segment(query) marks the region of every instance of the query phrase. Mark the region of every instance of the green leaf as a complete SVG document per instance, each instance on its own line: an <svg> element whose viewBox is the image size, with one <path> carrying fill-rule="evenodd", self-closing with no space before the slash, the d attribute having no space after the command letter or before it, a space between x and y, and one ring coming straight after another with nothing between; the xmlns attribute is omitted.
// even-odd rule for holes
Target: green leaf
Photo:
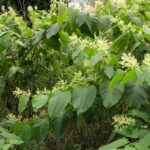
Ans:
<svg viewBox="0 0 150 150"><path fill-rule="evenodd" d="M46 106L46 104L48 101L49 96L48 95L40 94L38 95L33 96L32 100L32 104L34 112L35 112L39 111L37 110L43 107L45 104Z"/></svg>
<svg viewBox="0 0 150 150"><path fill-rule="evenodd" d="M117 133L118 133L126 137L130 138L134 138L135 139L139 138L139 129L135 127L133 128L122 128L122 129L117 131Z"/></svg>
<svg viewBox="0 0 150 150"><path fill-rule="evenodd" d="M92 34L93 33L97 33L95 32L99 31L99 21L97 17L90 15L88 17L87 15L86 22L86 23L88 27Z"/></svg>
<svg viewBox="0 0 150 150"><path fill-rule="evenodd" d="M49 38L50 38L58 33L60 28L58 24L57 23L55 24L47 30L47 32L46 37Z"/></svg>
<svg viewBox="0 0 150 150"><path fill-rule="evenodd" d="M121 87L122 87L128 82L136 78L136 71L135 70L131 70L127 72L122 80L119 85Z"/></svg>
<svg viewBox="0 0 150 150"><path fill-rule="evenodd" d="M115 75L114 76L110 82L109 85L109 89L110 89L119 81L123 78L124 74L124 73L125 72L121 71L119 72Z"/></svg>
<svg viewBox="0 0 150 150"><path fill-rule="evenodd" d="M145 101L146 97L147 97L147 93L145 91L144 87L138 83L133 83L135 84L129 84L126 89L126 98L129 106L132 107L134 106L135 107L141 106Z"/></svg>
<svg viewBox="0 0 150 150"><path fill-rule="evenodd" d="M76 23L79 27L85 23L87 17L87 13L83 12L79 12L77 15L76 19Z"/></svg>
<svg viewBox="0 0 150 150"><path fill-rule="evenodd" d="M100 31L104 32L108 30L109 28L110 30L111 25L110 18L111 17L102 15L98 17L99 22L97 22L98 27Z"/></svg>
<svg viewBox="0 0 150 150"><path fill-rule="evenodd" d="M0 132L7 132L8 130L0 126Z"/></svg>
<svg viewBox="0 0 150 150"><path fill-rule="evenodd" d="M67 105L71 99L71 93L67 91L68 92L63 92L59 91L57 92L50 98L48 106L48 111L49 115L51 118L55 118L60 117L63 113L64 115L65 109Z"/></svg>
<svg viewBox="0 0 150 150"><path fill-rule="evenodd" d="M145 136L143 139L139 140L139 142L137 142L133 145L139 150L149 150L150 148L150 133L146 135Z"/></svg>
<svg viewBox="0 0 150 150"><path fill-rule="evenodd" d="M68 44L69 42L69 37L68 33L62 31L59 33L60 39L64 44Z"/></svg>
<svg viewBox="0 0 150 150"><path fill-rule="evenodd" d="M3 147L5 143L4 139L0 139L0 150L2 150Z"/></svg>
<svg viewBox="0 0 150 150"><path fill-rule="evenodd" d="M69 26L72 32L73 31L74 31L76 27L76 19L77 13L78 11L74 9L70 8L68 8L68 18Z"/></svg>
<svg viewBox="0 0 150 150"><path fill-rule="evenodd" d="M66 132L68 128L67 128L69 125L69 120L70 119L66 118L66 114L63 114L63 115L53 120L52 121L50 124L50 129L52 134L55 139L59 139L63 137L63 136Z"/></svg>
<svg viewBox="0 0 150 150"><path fill-rule="evenodd" d="M150 28L145 28L144 31L145 33L150 35Z"/></svg>
<svg viewBox="0 0 150 150"><path fill-rule="evenodd" d="M130 52L134 52L141 44L141 43L142 42L138 41L134 43L130 51Z"/></svg>
<svg viewBox="0 0 150 150"><path fill-rule="evenodd" d="M145 34L144 33L144 37L146 37L149 41L150 39L150 28L146 28L143 30Z"/></svg>
<svg viewBox="0 0 150 150"><path fill-rule="evenodd" d="M33 42L33 45L37 44L41 39L44 32L42 31L37 31L35 34Z"/></svg>
<svg viewBox="0 0 150 150"><path fill-rule="evenodd" d="M142 70L140 69L136 69L136 72L137 80L139 83L143 83L145 79L145 77L143 76L145 76Z"/></svg>
<svg viewBox="0 0 150 150"><path fill-rule="evenodd" d="M0 31L0 37L1 37L7 33L9 31L2 31L4 32Z"/></svg>
<svg viewBox="0 0 150 150"><path fill-rule="evenodd" d="M25 123L22 127L22 129L19 135L25 142L28 142L30 139L32 135L32 130L30 126L26 124Z"/></svg>
<svg viewBox="0 0 150 150"><path fill-rule="evenodd" d="M73 93L72 98L73 96L73 105L79 115L83 113L89 109L93 104L95 100L96 96L96 90L95 86L92 85L88 87L76 87L73 89Z"/></svg>
<svg viewBox="0 0 150 150"><path fill-rule="evenodd" d="M114 75L114 70L112 66L105 66L104 69L105 74L107 75L109 79L113 77L112 76Z"/></svg>
<svg viewBox="0 0 150 150"><path fill-rule="evenodd" d="M129 111L129 113L127 114L134 116L134 117L138 117L142 119L146 122L148 122L150 118L150 116L146 113L145 112L134 109L134 110Z"/></svg>
<svg viewBox="0 0 150 150"><path fill-rule="evenodd" d="M113 106L118 103L121 98L123 94L124 90L123 88L119 88L116 84L113 88L110 89L108 88L109 82L105 82L101 84L100 87L100 93L103 100L103 105L107 108L109 108Z"/></svg>
<svg viewBox="0 0 150 150"><path fill-rule="evenodd" d="M19 104L18 109L19 113L22 113L26 108L27 104L29 100L29 96L21 95L19 99Z"/></svg>
<svg viewBox="0 0 150 150"><path fill-rule="evenodd" d="M58 5L58 10L57 23L60 25L64 24L63 23L67 18L68 11L67 6L63 3L60 2Z"/></svg>
<svg viewBox="0 0 150 150"><path fill-rule="evenodd" d="M14 75L15 75L18 70L18 66L14 66L14 65L10 67L9 72L9 78L10 78Z"/></svg>
<svg viewBox="0 0 150 150"><path fill-rule="evenodd" d="M0 53L3 52L3 51L8 49L11 48L12 44L11 41L1 38L0 41Z"/></svg>
<svg viewBox="0 0 150 150"><path fill-rule="evenodd" d="M148 66L144 66L143 68L143 72L144 82L145 80L147 84L150 85L150 67Z"/></svg>
<svg viewBox="0 0 150 150"><path fill-rule="evenodd" d="M48 134L49 130L49 121L46 117L45 119L41 119L37 120L33 126L33 138L39 143L40 143L45 139Z"/></svg>
<svg viewBox="0 0 150 150"><path fill-rule="evenodd" d="M4 138L9 139L18 139L19 140L21 138L12 133L10 133L7 131L4 132L1 133L1 134Z"/></svg>
<svg viewBox="0 0 150 150"><path fill-rule="evenodd" d="M24 143L22 140L10 139L9 142L10 144L15 145L20 145Z"/></svg>
<svg viewBox="0 0 150 150"><path fill-rule="evenodd" d="M15 42L19 45L23 47L25 47L25 44L20 40L16 40Z"/></svg>
<svg viewBox="0 0 150 150"><path fill-rule="evenodd" d="M5 86L5 81L0 78L0 96L2 94Z"/></svg>
<svg viewBox="0 0 150 150"><path fill-rule="evenodd" d="M5 144L2 149L3 150L9 150L10 149L12 145L10 144Z"/></svg>
<svg viewBox="0 0 150 150"><path fill-rule="evenodd" d="M103 57L102 52L101 54L100 52L96 54L91 57L89 62L90 66L90 67L94 67L97 63L101 61Z"/></svg>
<svg viewBox="0 0 150 150"><path fill-rule="evenodd" d="M124 146L130 142L125 138L123 138L118 140L117 140L105 146L100 147L98 150L116 150L120 147Z"/></svg>

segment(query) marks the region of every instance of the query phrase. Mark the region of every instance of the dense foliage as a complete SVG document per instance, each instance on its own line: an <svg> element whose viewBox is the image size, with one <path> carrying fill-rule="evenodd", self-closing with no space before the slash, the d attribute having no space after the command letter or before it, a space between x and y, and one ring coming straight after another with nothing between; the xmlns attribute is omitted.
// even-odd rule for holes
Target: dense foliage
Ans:
<svg viewBox="0 0 150 150"><path fill-rule="evenodd" d="M14 9L10 8L6 11L3 7L0 17L0 99L1 106L0 139L0 149L4 150L11 149L39 149L43 150L50 149L79 150L84 149L96 149L100 146L99 150L113 150L122 149L127 150L131 149L136 150L150 150L150 145L149 141L150 137L150 53L150 4L149 0L112 0L105 2L97 1L94 7L79 8L67 7L67 5L61 2L51 4L49 11L39 10L35 7L28 7L29 20L26 21L16 13Z"/></svg>

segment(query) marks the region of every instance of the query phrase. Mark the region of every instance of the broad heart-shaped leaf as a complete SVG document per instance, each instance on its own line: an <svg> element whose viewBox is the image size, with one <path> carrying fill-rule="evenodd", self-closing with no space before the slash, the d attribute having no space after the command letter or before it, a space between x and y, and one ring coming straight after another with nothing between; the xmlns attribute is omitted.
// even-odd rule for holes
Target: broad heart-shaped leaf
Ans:
<svg viewBox="0 0 150 150"><path fill-rule="evenodd" d="M33 138L39 143L40 143L45 139L48 134L49 130L49 121L46 117L45 119L41 119L37 120L33 126Z"/></svg>
<svg viewBox="0 0 150 150"><path fill-rule="evenodd" d="M38 109L42 108L48 101L49 96L48 95L41 94L33 96L32 101L33 111L36 111L34 112L38 111Z"/></svg>
<svg viewBox="0 0 150 150"><path fill-rule="evenodd" d="M65 113L65 109L68 103L71 99L71 93L69 91L65 92L57 91L59 92L57 92L50 98L48 106L48 112L50 117L53 118L57 118L64 114Z"/></svg>
<svg viewBox="0 0 150 150"><path fill-rule="evenodd" d="M99 29L99 21L97 17L93 16L91 16L89 15L86 19L86 23L88 27L92 34L93 33L94 33L98 31Z"/></svg>
<svg viewBox="0 0 150 150"><path fill-rule="evenodd" d="M58 11L57 22L59 25L63 25L62 24L67 18L68 11L67 6L63 3L59 3L58 6Z"/></svg>
<svg viewBox="0 0 150 150"><path fill-rule="evenodd" d="M79 115L83 113L89 109L93 104L95 100L96 96L96 87L92 85L88 87L79 87L79 86L74 88L73 91L73 96L72 94L73 100L73 105Z"/></svg>
<svg viewBox="0 0 150 150"><path fill-rule="evenodd" d="M105 146L100 147L98 150L116 150L120 147L124 146L130 142L125 138L123 138L118 140L117 140Z"/></svg>
<svg viewBox="0 0 150 150"><path fill-rule="evenodd" d="M21 95L19 99L19 104L18 109L19 113L22 113L26 108L27 104L29 100L29 96Z"/></svg>
<svg viewBox="0 0 150 150"><path fill-rule="evenodd" d="M146 98L147 98L147 94L143 86L138 83L135 82L135 83L127 85L126 90L126 98L129 106L132 107L136 107L140 106L144 103Z"/></svg>
<svg viewBox="0 0 150 150"><path fill-rule="evenodd" d="M47 32L46 37L49 38L50 38L58 33L60 28L58 24L57 23L55 24L47 30Z"/></svg>
<svg viewBox="0 0 150 150"><path fill-rule="evenodd" d="M88 14L84 12L79 12L77 15L76 19L76 23L79 27L85 23L86 19Z"/></svg>
<svg viewBox="0 0 150 150"><path fill-rule="evenodd" d="M121 98L124 91L124 90L123 88L119 88L116 84L113 88L109 89L108 87L109 83L108 81L105 82L100 85L100 93L103 100L103 103L104 107L109 108L113 106L117 103L118 103Z"/></svg>

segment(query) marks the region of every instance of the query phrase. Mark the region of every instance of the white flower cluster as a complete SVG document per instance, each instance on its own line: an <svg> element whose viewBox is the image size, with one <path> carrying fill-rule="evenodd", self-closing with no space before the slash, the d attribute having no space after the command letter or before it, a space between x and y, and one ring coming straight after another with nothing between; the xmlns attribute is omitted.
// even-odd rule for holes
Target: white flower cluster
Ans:
<svg viewBox="0 0 150 150"><path fill-rule="evenodd" d="M123 33L131 32L135 33L137 31L136 26L130 23L126 24L122 19L116 18L118 21L117 20L118 26Z"/></svg>
<svg viewBox="0 0 150 150"><path fill-rule="evenodd" d="M85 59L83 62L83 66L86 68L89 68L90 64L89 60Z"/></svg>
<svg viewBox="0 0 150 150"><path fill-rule="evenodd" d="M31 91L30 90L26 91L19 89L21 88L16 87L16 89L17 90L13 91L13 94L17 97L22 96L20 95L27 96L31 96Z"/></svg>
<svg viewBox="0 0 150 150"><path fill-rule="evenodd" d="M56 93L55 92L60 90L63 91L64 91L70 88L71 86L73 88L77 86L87 86L88 84L86 80L85 76L82 75L82 72L78 71L80 72L75 72L73 78L70 82L60 79L52 89L52 93Z"/></svg>
<svg viewBox="0 0 150 150"><path fill-rule="evenodd" d="M46 110L41 110L38 115L33 115L32 118L34 119L45 118L49 115L48 114ZM25 121L28 121L28 119L27 117Z"/></svg>
<svg viewBox="0 0 150 150"><path fill-rule="evenodd" d="M150 68L150 54L146 54L143 61L143 64L149 66Z"/></svg>
<svg viewBox="0 0 150 150"><path fill-rule="evenodd" d="M122 68L125 68L134 69L139 67L139 63L138 63L136 58L135 57L130 54L132 53L125 54L127 53L123 53L122 58L121 56L121 61L119 62L122 66Z"/></svg>
<svg viewBox="0 0 150 150"><path fill-rule="evenodd" d="M99 75L98 75L97 71L96 73L94 68L88 68L90 69L86 69L86 73L87 77L86 79L88 82L92 82L91 81L96 83Z"/></svg>
<svg viewBox="0 0 150 150"><path fill-rule="evenodd" d="M45 87L44 90L41 90L37 89L36 94L47 94L51 93L51 91L46 89Z"/></svg>
<svg viewBox="0 0 150 150"><path fill-rule="evenodd" d="M80 39L82 38L75 36L77 35L72 34L74 35L70 36L70 42L69 47L76 47L82 45L80 46L87 47L93 49L97 49L98 52L102 52L104 55L105 57L109 52L109 50L111 46L111 42L107 42L109 41L103 38L95 37L95 40L93 41L85 39Z"/></svg>
<svg viewBox="0 0 150 150"><path fill-rule="evenodd" d="M69 3L69 7L73 7L73 8L86 13L94 13L95 11L95 7L90 4L89 4L85 1L81 1L75 0Z"/></svg>
<svg viewBox="0 0 150 150"><path fill-rule="evenodd" d="M80 86L87 86L88 84L85 78L85 76L83 76L81 71L77 72L76 73L75 71L74 76L69 85L69 86L75 88L73 87Z"/></svg>
<svg viewBox="0 0 150 150"><path fill-rule="evenodd" d="M74 34L73 33L70 37L70 40L69 47L75 47L83 43L82 41L83 41L81 38ZM86 43L88 42L84 41L86 45Z"/></svg>
<svg viewBox="0 0 150 150"><path fill-rule="evenodd" d="M19 115L17 118L14 114L11 113L7 115L8 120L13 121L21 121L22 118L23 117Z"/></svg>
<svg viewBox="0 0 150 150"><path fill-rule="evenodd" d="M112 4L118 7L119 8L126 8L127 7L126 2L126 0L111 0Z"/></svg>
<svg viewBox="0 0 150 150"><path fill-rule="evenodd" d="M55 92L60 90L63 91L67 90L69 87L68 82L64 80L60 79L52 89L52 93L56 93Z"/></svg>
<svg viewBox="0 0 150 150"><path fill-rule="evenodd" d="M99 8L100 7L104 5L103 1L99 0L96 0L95 3L95 7Z"/></svg>
<svg viewBox="0 0 150 150"><path fill-rule="evenodd" d="M135 126L136 121L134 121L136 120L132 118L125 115L117 115L112 118L113 119L113 123L112 123L114 126L116 130L120 130L124 128L129 128L127 127L133 126L131 127Z"/></svg>
<svg viewBox="0 0 150 150"><path fill-rule="evenodd" d="M98 37L94 43L95 46L98 50L99 51L103 53L105 57L107 55L108 55L110 47L111 47L111 43L109 42L107 41L109 40L104 39L100 38L102 39L98 39Z"/></svg>

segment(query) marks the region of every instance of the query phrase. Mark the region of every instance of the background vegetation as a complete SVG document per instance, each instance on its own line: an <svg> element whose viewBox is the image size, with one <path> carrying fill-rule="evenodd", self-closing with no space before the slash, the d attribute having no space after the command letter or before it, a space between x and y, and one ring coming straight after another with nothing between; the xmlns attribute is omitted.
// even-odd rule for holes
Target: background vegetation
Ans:
<svg viewBox="0 0 150 150"><path fill-rule="evenodd" d="M64 2L52 2L48 10L40 10L36 7L32 6L26 7L27 20L23 13L22 17L15 9L2 7L0 17L0 104L0 114L1 119L0 126L0 149L5 150L10 149L15 150L38 149L45 150L49 149L60 150L85 150L93 149L106 150L110 149L114 150L121 149L127 150L131 149L136 150L150 150L150 145L149 141L150 135L150 90L149 92L150 81L150 4L149 0L111 0L107 2L97 1L94 6L82 8L68 7Z"/></svg>

